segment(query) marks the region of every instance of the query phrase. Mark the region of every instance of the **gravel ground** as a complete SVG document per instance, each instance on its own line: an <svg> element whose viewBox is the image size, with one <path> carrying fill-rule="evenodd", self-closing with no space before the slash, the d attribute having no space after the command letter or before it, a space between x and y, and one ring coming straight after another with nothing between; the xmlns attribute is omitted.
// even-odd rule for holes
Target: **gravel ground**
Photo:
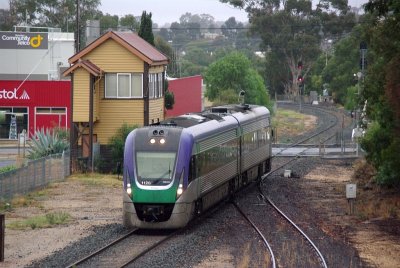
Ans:
<svg viewBox="0 0 400 268"><path fill-rule="evenodd" d="M364 223L356 217L348 215L348 207L343 191L346 182L350 179L353 164L348 160L323 160L316 158L307 158L293 163L291 168L298 178L283 178L283 172L279 171L269 177L264 184L264 189L273 201L285 211L315 242L326 259L328 267L398 267L400 260L396 253L399 249L399 235L395 228L387 229L380 225L378 231L374 222ZM6 229L6 261L0 267L55 267L66 266L128 231L120 224L120 190L78 186L80 191L74 191L60 195L50 195L46 206L53 204L53 209L57 209L58 200L73 196L73 201L82 204L81 208L76 207L64 208L77 218L75 222L67 226L42 230L53 235L45 235L37 230L14 231L12 236ZM269 257L260 242L231 204L227 203L212 214L199 221L193 222L188 230L165 246L153 252L150 257L144 258L131 267L268 267ZM242 205L247 204L248 214L255 215L269 225L269 215L264 215L257 204L255 189L250 188L239 194L237 201ZM90 198L93 214L82 212L89 196L95 196L108 192L111 210L96 198ZM271 232L275 250L289 247L287 238L279 236L279 232L272 227ZM354 238L355 234L365 230L366 225L370 232L364 233L363 239L381 237L379 241L368 241L368 250ZM59 194L72 187L68 181L54 187ZM278 263L286 263L283 252L278 257ZM287 161L285 158L276 158L273 165ZM369 252L373 254L372 258L359 258ZM64 246L57 248L58 241L64 241ZM381 250L381 241L385 241L385 251ZM379 257L387 262L377 262ZM23 213L31 213L28 208ZM283 265L280 267L296 267ZM111 213L107 216L98 216Z"/></svg>
<svg viewBox="0 0 400 268"><path fill-rule="evenodd" d="M352 160L325 160L317 158L305 158L292 163L290 167L297 176L293 178L283 178L283 171L279 171L268 177L264 184L264 189L274 202L294 220L316 243L325 257L329 267L400 267L400 242L398 230L392 222L385 225L383 221L362 221L356 216L348 216L348 205L344 195L345 184L351 181ZM5 262L0 263L0 267L61 267L74 262L90 252L99 248L128 231L121 224L122 206L121 189L84 185L76 181L67 181L50 186L47 197L34 207L18 208L6 214L6 222L55 211L64 211L70 213L74 219L71 223L61 227L20 231L6 229ZM204 219L195 222L181 235L131 267L268 267L269 258L260 242L229 202ZM249 188L238 196L238 202L247 206L249 215L255 215L270 226L271 210L262 210L257 206L256 191ZM285 249L288 239L279 235L273 225L269 230L276 249L281 252L278 257L278 262L284 267L293 267L285 259ZM284 158L275 158L273 162L274 167L288 160Z"/></svg>

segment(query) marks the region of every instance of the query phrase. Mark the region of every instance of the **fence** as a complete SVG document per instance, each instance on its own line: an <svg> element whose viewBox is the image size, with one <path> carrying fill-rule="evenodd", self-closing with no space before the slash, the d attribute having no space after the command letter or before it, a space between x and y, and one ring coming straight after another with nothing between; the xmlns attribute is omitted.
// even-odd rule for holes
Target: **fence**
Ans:
<svg viewBox="0 0 400 268"><path fill-rule="evenodd" d="M27 162L27 164L20 168L0 174L0 200L12 198L16 194L24 194L38 188L43 187L52 182L56 182L64 180L68 176L70 175L70 154L68 153L57 154Z"/></svg>

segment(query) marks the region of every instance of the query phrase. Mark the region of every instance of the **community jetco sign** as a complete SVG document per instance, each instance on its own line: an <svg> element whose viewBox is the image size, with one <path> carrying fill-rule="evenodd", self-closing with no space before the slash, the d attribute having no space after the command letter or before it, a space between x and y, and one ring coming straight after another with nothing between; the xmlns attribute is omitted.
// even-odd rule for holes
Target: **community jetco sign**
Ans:
<svg viewBox="0 0 400 268"><path fill-rule="evenodd" d="M48 49L48 33L34 33L12 32L0 32L0 49Z"/></svg>
<svg viewBox="0 0 400 268"><path fill-rule="evenodd" d="M4 89L0 90L0 100L29 100L30 98L30 97L26 91L26 90L21 91L21 93L17 95L18 91L17 88L12 89L14 90Z"/></svg>

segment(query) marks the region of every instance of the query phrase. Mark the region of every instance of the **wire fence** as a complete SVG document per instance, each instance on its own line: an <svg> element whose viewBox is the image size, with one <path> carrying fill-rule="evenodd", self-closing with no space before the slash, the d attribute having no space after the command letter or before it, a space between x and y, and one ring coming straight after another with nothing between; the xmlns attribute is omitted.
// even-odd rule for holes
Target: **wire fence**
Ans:
<svg viewBox="0 0 400 268"><path fill-rule="evenodd" d="M0 173L0 200L13 198L12 197L17 194L25 194L33 190L44 187L53 182L58 182L63 180L70 175L70 156L69 152L63 152L65 153L53 155L35 160L30 161L22 167L8 172Z"/></svg>

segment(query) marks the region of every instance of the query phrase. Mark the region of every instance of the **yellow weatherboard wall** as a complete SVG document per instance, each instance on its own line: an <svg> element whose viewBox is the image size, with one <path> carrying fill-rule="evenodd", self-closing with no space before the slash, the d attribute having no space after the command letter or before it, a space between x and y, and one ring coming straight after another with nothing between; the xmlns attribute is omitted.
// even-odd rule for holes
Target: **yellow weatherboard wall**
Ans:
<svg viewBox="0 0 400 268"><path fill-rule="evenodd" d="M149 107L150 105L149 112L149 118L150 122L148 123L152 123L152 119L154 123L157 123L157 119L160 121L164 120L164 98L159 98L157 99L150 99L149 103L150 101Z"/></svg>
<svg viewBox="0 0 400 268"><path fill-rule="evenodd" d="M89 98L90 78L89 74L84 68L79 68L74 72L74 76L73 83L74 81L73 100L74 100L73 107L73 122L89 122Z"/></svg>
<svg viewBox="0 0 400 268"><path fill-rule="evenodd" d="M97 135L98 142L101 144L108 144L111 137L115 135L118 129L125 123L129 125L137 124L143 126L143 116L144 102L142 99L138 100L117 100L113 99L111 100L103 99L100 103L100 119L94 126L94 131Z"/></svg>
<svg viewBox="0 0 400 268"><path fill-rule="evenodd" d="M144 73L144 64L142 60L133 54L115 41L110 39L94 49L86 55L85 55L83 59L88 59L93 62L105 72L108 73L137 72Z"/></svg>

